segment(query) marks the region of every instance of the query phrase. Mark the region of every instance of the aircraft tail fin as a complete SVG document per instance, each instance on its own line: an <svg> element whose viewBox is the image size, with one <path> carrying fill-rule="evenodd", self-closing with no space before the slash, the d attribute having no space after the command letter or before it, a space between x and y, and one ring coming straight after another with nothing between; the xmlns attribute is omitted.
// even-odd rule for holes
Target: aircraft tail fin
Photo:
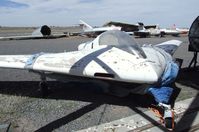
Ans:
<svg viewBox="0 0 199 132"><path fill-rule="evenodd" d="M167 41L156 45L155 46L164 50L168 53L172 55L173 55L182 42L183 41L175 40L169 40L171 41Z"/></svg>
<svg viewBox="0 0 199 132"><path fill-rule="evenodd" d="M177 29L175 24L173 24L172 29L176 30Z"/></svg>
<svg viewBox="0 0 199 132"><path fill-rule="evenodd" d="M144 23L140 22L138 22L139 28L138 26L139 30L145 30Z"/></svg>
<svg viewBox="0 0 199 132"><path fill-rule="evenodd" d="M85 31L93 29L94 28L85 22L81 20L80 21L80 25L84 26L83 27L84 32Z"/></svg>

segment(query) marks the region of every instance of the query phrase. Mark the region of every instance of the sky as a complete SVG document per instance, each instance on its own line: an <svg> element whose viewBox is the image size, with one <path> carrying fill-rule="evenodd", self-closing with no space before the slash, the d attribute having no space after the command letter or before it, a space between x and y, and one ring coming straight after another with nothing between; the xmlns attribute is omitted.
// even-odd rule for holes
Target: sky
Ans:
<svg viewBox="0 0 199 132"><path fill-rule="evenodd" d="M138 22L142 22L146 25L153 24L158 24L162 27L172 27L174 24L178 27L189 27L194 20L199 14L199 10L198 6L199 4L199 0L0 0L0 26L40 26L45 24L51 26L73 26L78 25L80 19L85 21L93 26L101 26L107 22L112 21L123 22L127 23L134 24Z"/></svg>

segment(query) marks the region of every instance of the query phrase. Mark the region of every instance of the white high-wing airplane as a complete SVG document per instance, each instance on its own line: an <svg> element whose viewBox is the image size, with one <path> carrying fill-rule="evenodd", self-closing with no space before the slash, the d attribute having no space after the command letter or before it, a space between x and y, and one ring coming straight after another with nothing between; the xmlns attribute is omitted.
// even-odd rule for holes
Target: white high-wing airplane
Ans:
<svg viewBox="0 0 199 132"><path fill-rule="evenodd" d="M118 84L119 85L121 84L127 94L131 92L133 93L142 94L150 93L151 92L154 97L159 105L166 107L164 115L165 119L167 119L171 122L172 117L171 110L168 104L168 99L162 99L165 95L170 97L170 94L164 93L163 95L155 92L161 91L163 85L163 90L167 89L167 84L174 81L178 70L174 70L177 66L173 61L172 56L175 51L181 42L177 40L173 40L165 42L160 44L154 45L147 45L141 46L136 43L133 38L126 33L122 31L115 30L113 31L108 31L103 33L96 38L90 42L80 44L77 51L58 53L40 53L32 55L0 55L0 67L5 68L11 68L28 70L37 73L41 74L41 81L40 85L42 89L46 89L46 77L53 77L57 79L77 79L88 81L99 81L105 83L109 82ZM109 92L114 92L115 87L111 87ZM168 87L168 91L172 92ZM154 92L154 86L156 90Z"/></svg>
<svg viewBox="0 0 199 132"><path fill-rule="evenodd" d="M112 26L100 27L93 27L88 24L85 22L81 20L80 21L80 25L84 26L83 27L83 34L85 34L92 37L95 36L95 37L100 34L106 31L115 30L121 30L121 27L116 26Z"/></svg>

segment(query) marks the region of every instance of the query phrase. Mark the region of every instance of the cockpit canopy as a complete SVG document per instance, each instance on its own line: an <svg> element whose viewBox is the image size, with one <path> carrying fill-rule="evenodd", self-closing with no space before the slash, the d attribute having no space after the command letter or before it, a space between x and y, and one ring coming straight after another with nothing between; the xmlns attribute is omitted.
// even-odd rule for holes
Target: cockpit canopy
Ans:
<svg viewBox="0 0 199 132"><path fill-rule="evenodd" d="M129 53L133 54L137 54L142 57L145 58L146 58L146 56L143 50L142 49L131 36L126 33L122 31L116 30L113 30L109 31L102 33L99 37L98 41L99 45L110 45L118 47L122 49L123 50L127 51Z"/></svg>

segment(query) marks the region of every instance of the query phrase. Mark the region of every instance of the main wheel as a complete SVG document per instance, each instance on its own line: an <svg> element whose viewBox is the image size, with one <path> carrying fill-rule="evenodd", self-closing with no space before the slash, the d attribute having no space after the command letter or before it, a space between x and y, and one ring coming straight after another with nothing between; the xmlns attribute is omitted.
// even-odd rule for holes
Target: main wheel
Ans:
<svg viewBox="0 0 199 132"><path fill-rule="evenodd" d="M173 130L174 128L175 123L174 122L173 118L169 117L170 118L165 118L164 121L165 127L170 130Z"/></svg>
<svg viewBox="0 0 199 132"><path fill-rule="evenodd" d="M40 90L41 88L42 96L42 97L46 97L48 94L48 85L46 81L41 81L39 84Z"/></svg>
<svg viewBox="0 0 199 132"><path fill-rule="evenodd" d="M165 32L160 32L160 37L164 37L165 36Z"/></svg>

